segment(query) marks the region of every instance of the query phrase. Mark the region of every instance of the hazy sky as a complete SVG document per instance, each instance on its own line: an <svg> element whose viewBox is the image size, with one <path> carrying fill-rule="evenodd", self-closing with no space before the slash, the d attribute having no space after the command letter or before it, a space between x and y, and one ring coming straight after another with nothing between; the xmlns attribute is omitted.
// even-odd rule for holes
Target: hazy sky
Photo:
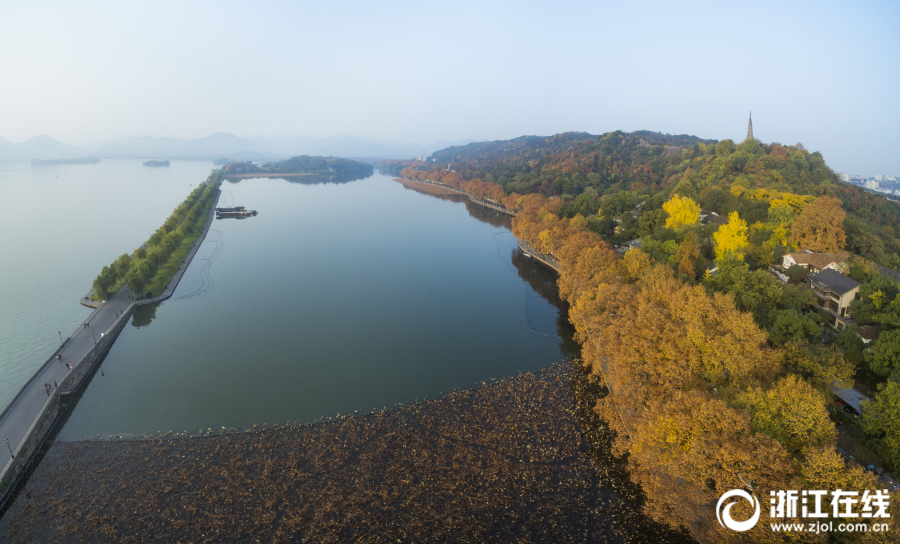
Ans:
<svg viewBox="0 0 900 544"><path fill-rule="evenodd" d="M339 134L424 144L441 139L489 140L572 131L650 130L718 139L744 139L748 112L752 109L756 136L764 142L803 143L809 150L821 150L831 168L865 174L900 174L900 9L897 2L649 2L466 2L183 2L15 2L0 2L0 136L18 142L43 133L70 144L142 135L196 138L220 131L243 136L311 135L321 137Z"/></svg>

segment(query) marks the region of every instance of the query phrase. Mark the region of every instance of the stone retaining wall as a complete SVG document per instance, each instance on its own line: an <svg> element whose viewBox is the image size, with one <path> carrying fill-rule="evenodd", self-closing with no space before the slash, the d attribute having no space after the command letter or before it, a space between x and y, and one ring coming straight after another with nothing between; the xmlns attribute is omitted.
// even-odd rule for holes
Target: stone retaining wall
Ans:
<svg viewBox="0 0 900 544"><path fill-rule="evenodd" d="M132 305L123 313L90 351L78 361L64 379L48 398L41 411L29 430L26 439L15 452L15 457L0 483L0 511L2 511L45 440L66 408L66 397L77 392L92 374L98 363L108 351L130 318L136 306ZM53 357L47 362L52 364Z"/></svg>

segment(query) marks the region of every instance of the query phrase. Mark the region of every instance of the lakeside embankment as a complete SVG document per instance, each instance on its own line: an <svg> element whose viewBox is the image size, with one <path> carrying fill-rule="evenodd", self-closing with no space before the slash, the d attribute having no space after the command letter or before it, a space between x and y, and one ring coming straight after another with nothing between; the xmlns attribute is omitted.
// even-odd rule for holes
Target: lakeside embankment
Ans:
<svg viewBox="0 0 900 544"><path fill-rule="evenodd" d="M428 192L432 192L435 194L458 194L467 196L473 202L480 205L500 212L514 217L517 213L502 206L497 205L482 199L477 198L470 194L463 191L438 182L415 180L407 178L395 178L393 180L411 188L416 188ZM442 192L434 192L436 191L444 191Z"/></svg>
<svg viewBox="0 0 900 544"><path fill-rule="evenodd" d="M597 477L595 449L610 437L598 435L586 442L580 422L593 407L593 390L573 363L562 363L545 370L406 407L314 424L254 429L230 434L196 437L169 434L152 439L61 442L53 444L21 495L0 522L0 531L11 542L56 541L77 543L104 540L132 542L212 541L323 542L477 542L676 542L678 537L646 519L630 494L627 478L607 468Z"/></svg>
<svg viewBox="0 0 900 544"><path fill-rule="evenodd" d="M536 259L558 273L560 272L559 263L551 257L533 248L528 242L523 239L518 239L518 247L525 253Z"/></svg>
<svg viewBox="0 0 900 544"><path fill-rule="evenodd" d="M207 182L199 185L174 211L159 229L139 248L131 254L123 254L109 265L104 267L94 280L92 293L84 298L84 302L97 302L105 300L114 292L127 283L129 290L142 299L149 299L165 291L175 273L185 264L184 259L201 236L207 224L208 216L212 211L219 196L220 189L216 183L209 183L214 178L220 178L218 171Z"/></svg>
<svg viewBox="0 0 900 544"><path fill-rule="evenodd" d="M92 375L127 322L137 305L158 302L170 297L206 236L212 222L217 195L201 232L160 295L151 299L137 301L127 286L123 285L98 306L83 323L44 364L24 386L0 415L0 434L9 446L10 455L0 472L0 512L18 485L41 446L65 410L67 397L77 392Z"/></svg>

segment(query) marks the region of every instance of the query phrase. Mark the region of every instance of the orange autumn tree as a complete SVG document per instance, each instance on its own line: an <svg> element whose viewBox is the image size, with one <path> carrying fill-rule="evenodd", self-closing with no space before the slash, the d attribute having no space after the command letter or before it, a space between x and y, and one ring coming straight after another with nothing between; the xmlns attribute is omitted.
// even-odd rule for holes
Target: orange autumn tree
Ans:
<svg viewBox="0 0 900 544"><path fill-rule="evenodd" d="M680 245L676 254L676 260L678 264L678 273L687 275L692 279L696 279L696 266L697 260L700 254L700 248L696 241L696 237L692 232L685 235L683 242Z"/></svg>
<svg viewBox="0 0 900 544"><path fill-rule="evenodd" d="M559 293L569 304L569 319L575 327L584 362L609 390L595 408L617 435L612 451L627 455L630 477L647 492L646 512L655 519L674 527L688 528L693 535L707 542L771 542L775 537L766 524L767 512L756 528L742 535L721 528L712 513L722 492L737 488L750 489L759 497L768 497L769 490L796 489L815 478L864 485L851 469L834 464L825 452L834 447L834 434L819 387L820 375L844 374L841 362L825 353L784 355L767 344L767 333L756 325L751 314L738 311L731 295L707 293L701 286L690 286L678 280L668 266L655 264L648 254L633 249L621 257L605 242L584 227L584 220L559 218L560 200L529 195L515 200L520 212L513 222L514 233L542 250L554 251L560 266ZM747 514L735 506L735 517Z"/></svg>
<svg viewBox="0 0 900 544"><path fill-rule="evenodd" d="M841 206L841 201L835 197L822 196L805 206L793 224L790 241L801 248L822 252L835 252L843 249L846 243L846 235L844 231L843 224L846 214Z"/></svg>

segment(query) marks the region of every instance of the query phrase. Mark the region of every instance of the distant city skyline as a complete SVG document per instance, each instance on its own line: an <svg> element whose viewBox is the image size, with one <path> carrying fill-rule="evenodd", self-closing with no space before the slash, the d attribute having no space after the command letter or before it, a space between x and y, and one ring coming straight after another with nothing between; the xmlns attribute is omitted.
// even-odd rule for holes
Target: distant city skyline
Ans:
<svg viewBox="0 0 900 544"><path fill-rule="evenodd" d="M810 151L820 151L834 171L900 175L898 75L900 7L891 2L767 2L735 6L699 2L626 5L615 3L460 2L440 4L402 2L374 5L353 2L161 3L7 3L0 8L0 66L6 83L0 90L0 137L17 143L44 134L75 147L110 139L145 136L198 139L220 131L246 137L351 135L357 138L427 145L435 141L492 140L575 131L593 133L645 130L743 142L752 110L754 136L765 143L802 144Z"/></svg>

